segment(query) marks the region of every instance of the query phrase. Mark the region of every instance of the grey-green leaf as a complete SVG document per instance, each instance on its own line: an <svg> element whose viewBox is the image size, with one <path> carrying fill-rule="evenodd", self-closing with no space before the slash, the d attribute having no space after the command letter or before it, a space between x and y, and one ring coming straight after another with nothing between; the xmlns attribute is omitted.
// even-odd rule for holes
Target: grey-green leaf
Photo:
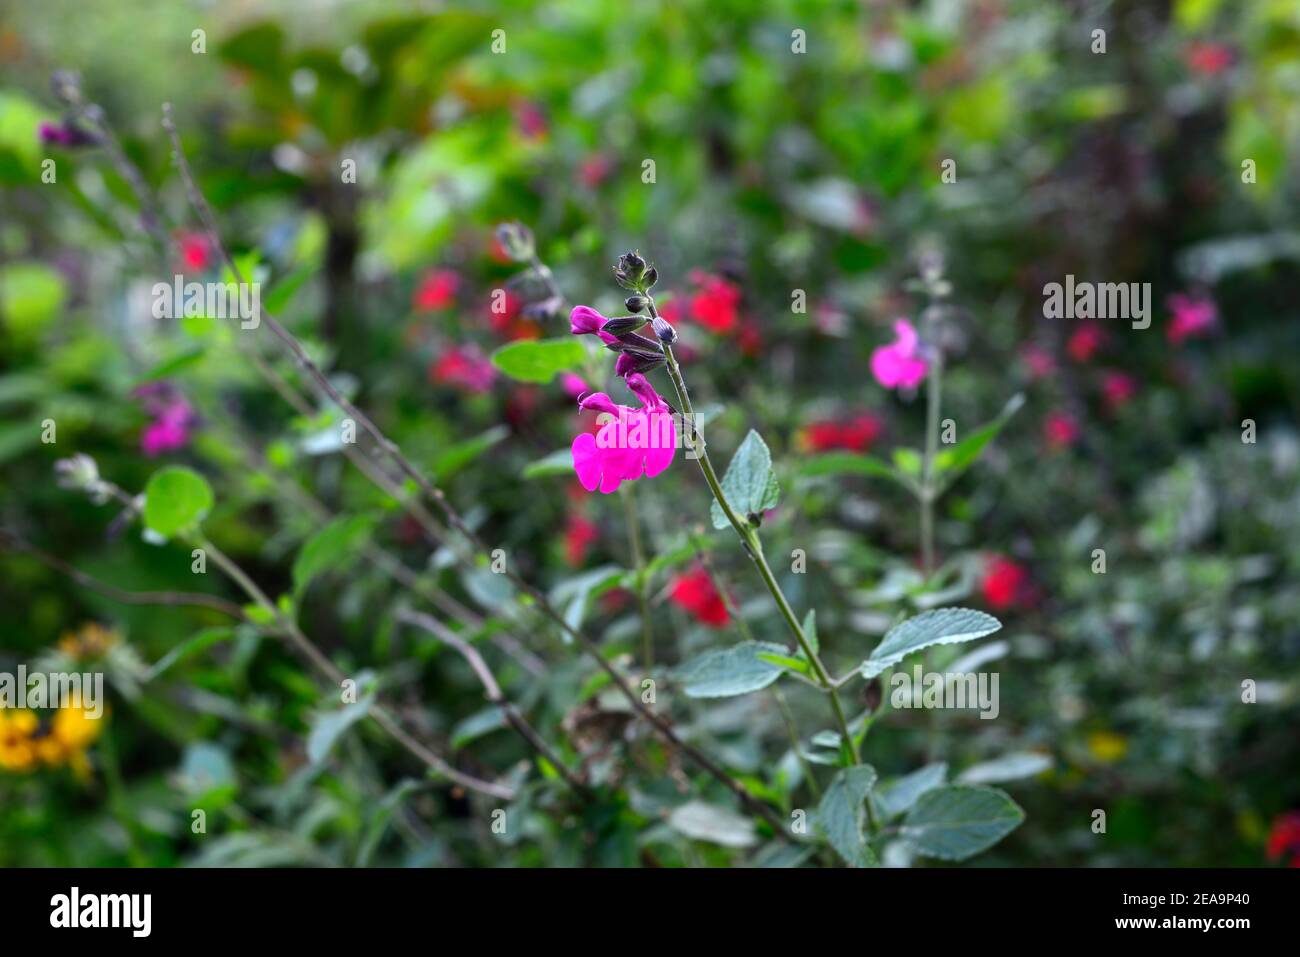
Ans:
<svg viewBox="0 0 1300 957"><path fill-rule="evenodd" d="M759 657L763 653L786 656L789 652L783 645L767 642L746 641L728 648L712 650L682 665L678 670L686 696L697 698L727 697L746 694L769 686L781 676L784 669Z"/></svg>
<svg viewBox="0 0 1300 957"><path fill-rule="evenodd" d="M779 485L772 469L770 450L759 434L751 429L733 457L721 483L726 500L738 517L743 520L750 514L761 515L765 511L775 507L779 500ZM711 503L711 518L714 529L725 529L730 524L718 501Z"/></svg>
<svg viewBox="0 0 1300 957"><path fill-rule="evenodd" d="M690 801L674 809L669 818L669 825L687 837L728 847L742 848L752 846L758 841L752 821L726 808L699 801Z"/></svg>
<svg viewBox="0 0 1300 957"><path fill-rule="evenodd" d="M908 619L891 629L862 665L862 673L865 678L874 677L912 652L935 645L965 642L983 637L999 630L1002 624L992 616L976 610L961 608L944 608L930 610Z"/></svg>
<svg viewBox="0 0 1300 957"><path fill-rule="evenodd" d="M927 765L916 771L883 784L874 791L873 798L879 815L883 820L899 816L909 810L923 794L943 785L946 778L947 764L941 762Z"/></svg>
<svg viewBox="0 0 1300 957"><path fill-rule="evenodd" d="M878 859L863 835L864 804L876 781L876 772L870 765L860 765L842 769L838 772L823 796L818 809L818 817L821 828L833 848L851 867L877 866Z"/></svg>
<svg viewBox="0 0 1300 957"><path fill-rule="evenodd" d="M1005 792L991 787L958 785L931 790L921 796L906 817L902 833L916 848L919 854L951 861L965 860L989 848L1015 829L1024 820L1024 812Z"/></svg>
<svg viewBox="0 0 1300 957"><path fill-rule="evenodd" d="M345 731L368 714L374 699L373 692L352 703L348 704L339 709L320 712L315 718L308 736L306 748L308 759L314 765L323 762L337 741Z"/></svg>
<svg viewBox="0 0 1300 957"><path fill-rule="evenodd" d="M967 784L985 784L1016 780L1034 776L1051 768L1053 764L1051 756L1038 752L1024 751L1011 753L998 758L971 766L958 775L957 782Z"/></svg>

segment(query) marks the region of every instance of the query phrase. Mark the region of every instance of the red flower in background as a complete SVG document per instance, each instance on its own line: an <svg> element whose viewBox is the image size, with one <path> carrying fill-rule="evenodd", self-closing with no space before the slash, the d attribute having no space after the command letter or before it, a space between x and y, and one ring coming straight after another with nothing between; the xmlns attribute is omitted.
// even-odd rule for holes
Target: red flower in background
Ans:
<svg viewBox="0 0 1300 957"><path fill-rule="evenodd" d="M1066 347L1067 351L1073 360L1080 363L1088 362L1095 354L1104 342L1105 336L1101 326L1094 322L1090 322L1081 326L1069 337Z"/></svg>
<svg viewBox="0 0 1300 957"><path fill-rule="evenodd" d="M197 272L203 272L212 266L215 261L211 242L205 234L198 232L183 230L177 233L177 243L180 251L181 263L185 269Z"/></svg>
<svg viewBox="0 0 1300 957"><path fill-rule="evenodd" d="M728 334L736 331L740 323L739 308L741 297L741 289L723 277L697 270L691 272L691 279L697 288L689 299L689 311L691 316L708 330L718 334Z"/></svg>
<svg viewBox="0 0 1300 957"><path fill-rule="evenodd" d="M1206 75L1215 75L1225 70L1232 65L1234 58L1232 50L1225 45L1204 41L1193 41L1185 48L1185 59L1189 68L1196 72Z"/></svg>
<svg viewBox="0 0 1300 957"><path fill-rule="evenodd" d="M683 609L698 621L713 628L722 628L730 621L724 599L713 583L711 576L702 566L691 571L675 577L669 585L669 600Z"/></svg>
<svg viewBox="0 0 1300 957"><path fill-rule="evenodd" d="M570 567L579 567L584 563L589 547L599 538L599 526L576 512L571 512L568 517L564 534L565 560Z"/></svg>
<svg viewBox="0 0 1300 957"><path fill-rule="evenodd" d="M1049 447L1055 450L1067 448L1075 444L1079 439L1081 432L1080 427L1072 416L1064 412L1057 411L1049 414L1044 423L1043 430L1044 439Z"/></svg>
<svg viewBox="0 0 1300 957"><path fill-rule="evenodd" d="M986 603L995 610L1007 610L1017 606L1028 606L1031 602L1028 571L1021 565L1006 556L996 555L987 560L980 586L981 592Z"/></svg>
<svg viewBox="0 0 1300 957"><path fill-rule="evenodd" d="M460 284L459 276L453 271L448 269L435 269L426 273L417 286L413 296L413 307L418 311L424 312L447 308L454 303L456 293Z"/></svg>
<svg viewBox="0 0 1300 957"><path fill-rule="evenodd" d="M490 390L496 375L494 367L476 346L447 347L429 366L430 380L438 384L451 385L472 393L484 393Z"/></svg>
<svg viewBox="0 0 1300 957"><path fill-rule="evenodd" d="M864 413L849 419L816 421L807 426L801 434L801 444L811 451L818 452L837 450L864 452L879 438L883 431L881 420L872 414Z"/></svg>
<svg viewBox="0 0 1300 957"><path fill-rule="evenodd" d="M1289 857L1288 866L1293 867L1300 867L1300 811L1290 811L1279 816L1274 820L1267 845L1267 853L1270 860L1278 861Z"/></svg>

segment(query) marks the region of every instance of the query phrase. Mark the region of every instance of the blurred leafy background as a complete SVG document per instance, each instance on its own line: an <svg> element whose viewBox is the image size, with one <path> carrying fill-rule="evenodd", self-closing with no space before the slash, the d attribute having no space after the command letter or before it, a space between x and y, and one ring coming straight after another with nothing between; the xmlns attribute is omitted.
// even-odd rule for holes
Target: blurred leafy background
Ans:
<svg viewBox="0 0 1300 957"><path fill-rule="evenodd" d="M272 595L295 594L294 556L332 513L364 516L352 545L297 596L299 621L347 674L376 673L401 711L471 771L514 770L522 828L493 835L482 801L420 778L418 765L361 725L313 755L306 744L333 702L280 644L211 612L113 603L13 548L0 553L0 665L82 659L107 672L111 714L57 760L0 766L0 864L736 865L782 861L748 839L705 841L672 812L689 801L726 806L727 795L626 721L595 668L480 568L464 571L338 454L337 413L289 408L239 352L229 323L152 319L149 289L178 270L221 272L187 207L159 118L169 100L198 178L235 252L262 282L265 303L495 543L634 673L639 637L623 514L615 498L576 493L571 471L538 463L570 444L579 419L560 385L521 384L491 370L484 357L511 339L566 334L565 310L552 307L492 238L500 221L527 223L566 300L620 311L608 268L623 249L640 248L657 266L714 448L729 451L754 426L771 446L786 497L764 528L773 556L806 549L809 574L778 572L797 607L812 607L836 672L867 654L901 609L944 600L994 610L1006 624L987 661L1001 673L1001 717L887 711L865 754L885 778L933 761L1007 787L1028 812L1025 824L980 861L1016 865L1253 865L1299 857L1300 577L1300 339L1296 167L1300 117L1300 8L1288 0L776 2L172 3L7 0L0 40L0 523L77 568L126 589L234 592L212 574L196 589L186 548L154 545L51 478L54 460L80 451L133 494L161 464L189 464L218 492L207 533ZM883 390L865 375L870 354L918 304L904 285L924 250L941 250L956 293L944 409L963 429L991 419L1017 390L1028 403L941 504L942 582L920 581L914 512L892 485L815 466L815 453L873 453L919 444L925 403ZM707 529L707 493L693 466L683 461L639 489L660 658L670 664L740 636L696 620L675 586L707 555L755 635L780 640L780 625L730 534ZM458 656L394 617L405 597L364 551L375 542L486 620L474 634L520 708L601 786L600 800L578 805L535 767ZM673 697L674 719L758 794L783 809L804 806L809 786L768 696L710 704ZM49 77L75 69L158 202L160 242L142 227L139 199L101 147L42 143L40 127L63 117ZM1042 318L1042 286L1065 277L1153 284L1153 327ZM192 412L182 445L145 455L149 382L182 391ZM1175 335L1175 294L1213 301L1218 321L1194 338ZM310 395L299 369L267 344L258 347L281 377ZM806 734L825 719L795 688L789 702ZM486 642L504 626L527 637L533 658ZM1242 680L1258 682L1258 703L1241 704ZM1107 833L1091 831L1093 808L1108 809ZM43 419L57 421L57 443L41 444ZM506 288L508 313L491 311L493 290ZM1092 573L1095 547L1107 550L1107 574ZM40 181L45 158L57 159L57 182Z"/></svg>

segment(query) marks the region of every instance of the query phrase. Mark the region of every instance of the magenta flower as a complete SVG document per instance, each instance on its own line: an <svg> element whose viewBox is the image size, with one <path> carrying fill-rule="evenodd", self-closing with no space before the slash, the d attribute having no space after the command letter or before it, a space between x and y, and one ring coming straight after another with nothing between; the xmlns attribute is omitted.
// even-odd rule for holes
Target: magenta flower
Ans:
<svg viewBox="0 0 1300 957"><path fill-rule="evenodd" d="M190 442L190 432L194 416L192 407L183 397L164 386L148 385L137 390L137 395L143 398L154 420L142 432L140 440L141 448L145 455L150 458L185 447Z"/></svg>
<svg viewBox="0 0 1300 957"><path fill-rule="evenodd" d="M1172 344L1179 345L1187 338L1200 337L1215 325L1218 317L1217 308L1212 299L1181 294L1172 294L1166 302L1173 315L1171 322L1166 328L1167 337Z"/></svg>
<svg viewBox="0 0 1300 957"><path fill-rule="evenodd" d="M594 393L579 400L580 408L601 412L601 424L597 433L584 432L574 439L571 450L575 470L583 489L609 494L615 491L623 481L633 481L644 476L653 477L665 470L674 458L677 439L675 424L667 404L657 393L642 374L632 372L625 380L642 404L640 409L616 405L606 393Z"/></svg>
<svg viewBox="0 0 1300 957"><path fill-rule="evenodd" d="M572 310L570 318L572 335L594 334L607 344L619 341L613 334L603 331L602 326L609 320L605 316L588 306L577 306Z"/></svg>
<svg viewBox="0 0 1300 957"><path fill-rule="evenodd" d="M567 373L560 374L560 383L565 392L575 399L581 399L584 394L592 391L586 382L579 376L573 373Z"/></svg>
<svg viewBox="0 0 1300 957"><path fill-rule="evenodd" d="M918 337L915 329L910 322L900 319L894 323L896 338L892 344L876 348L871 355L871 370L878 382L886 388L914 388L924 380L928 369L928 363L920 354Z"/></svg>

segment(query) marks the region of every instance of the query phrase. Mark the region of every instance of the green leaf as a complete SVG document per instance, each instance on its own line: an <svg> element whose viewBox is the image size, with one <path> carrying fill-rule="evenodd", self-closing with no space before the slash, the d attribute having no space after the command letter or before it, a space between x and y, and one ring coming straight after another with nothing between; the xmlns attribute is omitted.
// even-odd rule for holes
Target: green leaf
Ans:
<svg viewBox="0 0 1300 957"><path fill-rule="evenodd" d="M434 459L431 466L435 481L440 483L478 458L508 435L510 430L506 425L498 425L476 436L442 449Z"/></svg>
<svg viewBox="0 0 1300 957"><path fill-rule="evenodd" d="M316 270L310 266L304 266L299 268L272 287L262 304L263 309L273 315L281 313L291 302L300 288L315 274Z"/></svg>
<svg viewBox="0 0 1300 957"><path fill-rule="evenodd" d="M214 503L213 493L206 479L193 470L183 467L168 467L153 474L146 487L146 501L144 509L144 520L147 527L156 533L169 538L196 527L209 512Z"/></svg>
<svg viewBox="0 0 1300 957"><path fill-rule="evenodd" d="M567 448L554 451L546 456L527 465L522 472L523 479L533 479L558 475L573 474L574 469L571 449Z"/></svg>
<svg viewBox="0 0 1300 957"><path fill-rule="evenodd" d="M753 846L758 840L751 820L726 808L699 801L690 801L673 809L668 822L672 828L688 837L726 847L741 848Z"/></svg>
<svg viewBox="0 0 1300 957"><path fill-rule="evenodd" d="M453 748L459 749L476 739L493 731L507 727L508 723L503 709L494 705L473 714L457 723L451 731L451 743Z"/></svg>
<svg viewBox="0 0 1300 957"><path fill-rule="evenodd" d="M894 450L892 457L897 468L902 474L914 478L920 476L923 462L921 454L915 450L910 448L901 447Z"/></svg>
<svg viewBox="0 0 1300 957"><path fill-rule="evenodd" d="M935 459L935 469L945 487L953 482L978 459L984 450L993 440L1024 403L1024 395L1017 393L1007 403L995 419L981 427L951 448L939 452Z"/></svg>
<svg viewBox="0 0 1300 957"><path fill-rule="evenodd" d="M802 657L797 657L784 653L780 654L765 652L758 652L757 657L762 660L783 669L811 677L812 671L810 662Z"/></svg>
<svg viewBox="0 0 1300 957"><path fill-rule="evenodd" d="M217 643L236 637L238 633L236 629L228 626L221 626L202 630L174 647L155 663L143 676L142 683L154 680L179 661L195 654Z"/></svg>
<svg viewBox="0 0 1300 957"><path fill-rule="evenodd" d="M198 344L191 344L168 358L163 360L150 369L146 374L139 378L136 382L143 383L150 382L170 377L199 363L205 355L205 347Z"/></svg>
<svg viewBox="0 0 1300 957"><path fill-rule="evenodd" d="M377 517L369 515L339 516L317 532L303 544L293 565L292 574L295 595L301 595L313 578L328 571L344 567L358 557L362 548L368 540L377 522Z"/></svg>
<svg viewBox="0 0 1300 957"><path fill-rule="evenodd" d="M825 453L805 458L797 467L797 474L804 476L813 477L848 474L887 478L898 481L899 477L894 468L879 458L866 454L842 451Z"/></svg>
<svg viewBox="0 0 1300 957"><path fill-rule="evenodd" d="M759 657L760 653L787 655L788 651L783 645L767 642L746 641L728 648L712 650L680 666L677 673L683 682L685 695L696 698L728 697L745 694L765 688L777 680L783 672L781 668Z"/></svg>
<svg viewBox="0 0 1300 957"><path fill-rule="evenodd" d="M816 624L816 614L815 609L809 609L802 624L803 631L806 638L814 655L819 654L820 648Z"/></svg>
<svg viewBox="0 0 1300 957"><path fill-rule="evenodd" d="M771 454L765 442L757 432L751 429L733 457L721 484L727 502L743 521L750 514L761 516L764 511L775 507L779 499L779 486L771 465ZM730 523L718 502L711 503L711 516L714 529L726 529Z"/></svg>
<svg viewBox="0 0 1300 957"><path fill-rule="evenodd" d="M953 861L965 860L992 846L1017 827L1024 820L1024 812L1009 796L999 789L979 786L951 786L928 791L921 796L906 817L902 833L922 855Z"/></svg>
<svg viewBox="0 0 1300 957"><path fill-rule="evenodd" d="M0 315L3 319L8 334L19 340L29 340L60 311L65 299L65 283L61 274L51 267L37 262L11 262L0 267Z"/></svg>
<svg viewBox="0 0 1300 957"><path fill-rule="evenodd" d="M586 356L582 343L571 337L517 341L498 348L492 355L491 360L495 367L505 374L520 381L543 384L550 382L557 373L578 366Z"/></svg>
<svg viewBox="0 0 1300 957"><path fill-rule="evenodd" d="M891 629L861 667L864 678L874 677L912 652L935 645L965 642L991 634L1001 629L1001 623L992 616L976 610L961 608L943 608L930 610L908 619Z"/></svg>
<svg viewBox="0 0 1300 957"><path fill-rule="evenodd" d="M876 771L869 765L858 765L840 770L827 789L819 805L818 814L821 829L836 852L852 867L869 867L878 865L876 856L863 835L864 803L876 783Z"/></svg>
<svg viewBox="0 0 1300 957"><path fill-rule="evenodd" d="M944 784L947 772L947 763L940 762L928 765L910 774L892 780L876 789L873 796L879 817L886 820L901 815L911 808L922 795Z"/></svg>

